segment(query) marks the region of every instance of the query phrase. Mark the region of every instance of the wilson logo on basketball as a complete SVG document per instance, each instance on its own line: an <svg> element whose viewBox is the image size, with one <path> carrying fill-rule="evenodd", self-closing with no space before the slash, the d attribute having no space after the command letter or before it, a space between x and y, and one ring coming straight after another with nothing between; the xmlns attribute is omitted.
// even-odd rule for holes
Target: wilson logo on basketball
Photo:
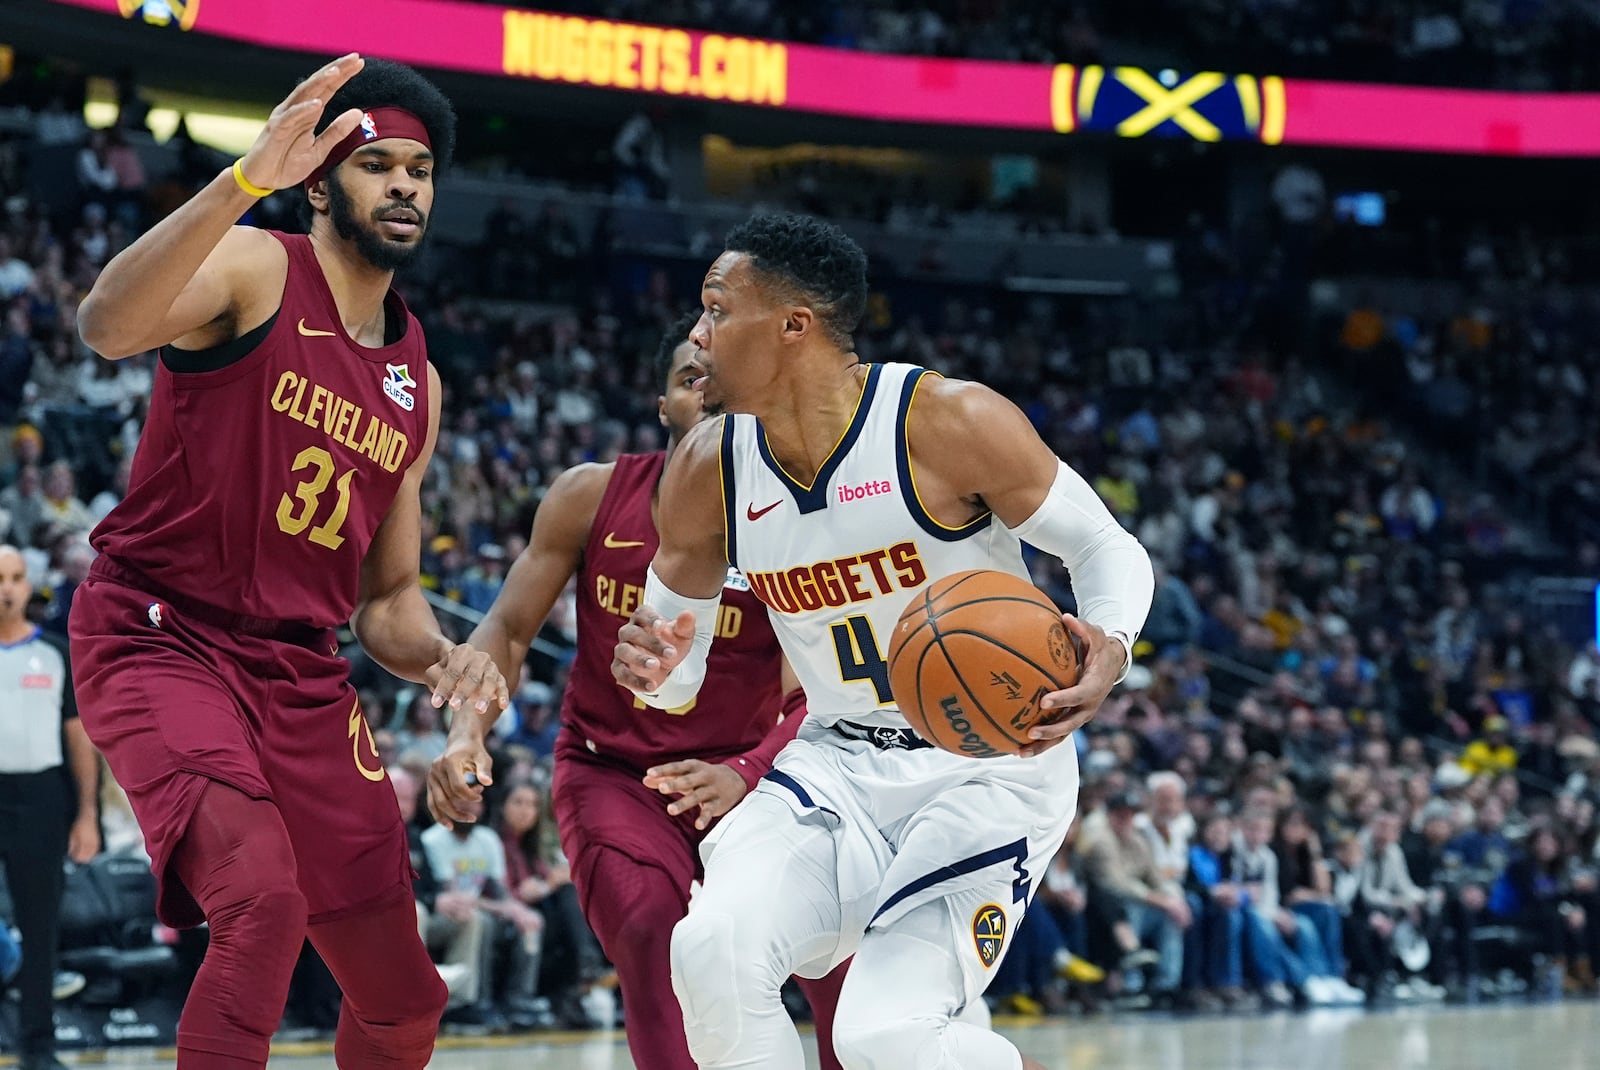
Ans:
<svg viewBox="0 0 1600 1070"><path fill-rule="evenodd" d="M959 752L979 759L999 756L1002 752L987 743L982 736L973 731L973 727L957 696L951 695L939 699L939 706L950 729L960 738Z"/></svg>
<svg viewBox="0 0 1600 1070"><path fill-rule="evenodd" d="M837 488L838 500L842 503L846 503L892 493L894 487L888 480L871 480L855 486L841 485Z"/></svg>

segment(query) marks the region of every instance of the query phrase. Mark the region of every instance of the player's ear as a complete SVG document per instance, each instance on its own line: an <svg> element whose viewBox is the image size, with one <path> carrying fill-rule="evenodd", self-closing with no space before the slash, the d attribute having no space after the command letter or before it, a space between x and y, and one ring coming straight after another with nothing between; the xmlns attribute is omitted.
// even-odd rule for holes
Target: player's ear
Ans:
<svg viewBox="0 0 1600 1070"><path fill-rule="evenodd" d="M816 331L816 319L812 310L805 306L793 306L789 310L784 322L783 341L787 343L799 342Z"/></svg>
<svg viewBox="0 0 1600 1070"><path fill-rule="evenodd" d="M323 178L311 185L307 190L307 199L315 213L326 213L329 209L328 179Z"/></svg>
<svg viewBox="0 0 1600 1070"><path fill-rule="evenodd" d="M670 428L670 426L665 409L666 398L664 394L658 397L658 421L663 428Z"/></svg>

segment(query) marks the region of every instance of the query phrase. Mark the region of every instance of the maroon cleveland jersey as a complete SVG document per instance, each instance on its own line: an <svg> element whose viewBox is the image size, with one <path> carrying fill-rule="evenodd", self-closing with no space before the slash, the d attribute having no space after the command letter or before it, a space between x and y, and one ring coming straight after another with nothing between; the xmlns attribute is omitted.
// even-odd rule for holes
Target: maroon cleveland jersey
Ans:
<svg viewBox="0 0 1600 1070"><path fill-rule="evenodd" d="M345 333L333 296L307 237L275 234L288 253L288 270L280 307L272 319L237 341L197 355L169 348L162 355L126 498L94 530L92 544L112 560L138 571L168 591L239 614L329 628L349 621L357 599L360 563L428 434L429 406L426 349L421 327L392 289L385 299L389 344L375 350L359 345Z"/></svg>
<svg viewBox="0 0 1600 1070"><path fill-rule="evenodd" d="M671 712L652 708L615 681L610 670L618 631L642 601L647 568L655 556L659 541L652 516L652 500L665 464L665 452L620 456L597 511L579 569L577 600L577 649L564 698L562 744L625 763L640 772L654 765L694 757L713 762L753 750L776 724L782 699L781 652L763 604L751 593L742 576L731 570L725 587L703 687L691 705Z"/></svg>

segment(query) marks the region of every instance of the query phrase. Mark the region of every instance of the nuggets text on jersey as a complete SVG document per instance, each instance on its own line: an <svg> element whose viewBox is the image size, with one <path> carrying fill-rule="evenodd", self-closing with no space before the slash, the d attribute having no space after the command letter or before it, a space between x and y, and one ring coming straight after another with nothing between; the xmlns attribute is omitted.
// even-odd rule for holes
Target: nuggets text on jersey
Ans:
<svg viewBox="0 0 1600 1070"><path fill-rule="evenodd" d="M927 582L928 573L916 544L910 540L887 547L775 572L748 572L746 577L753 592L771 608L781 613L793 614L814 611L823 607L836 608L900 591L913 590Z"/></svg>

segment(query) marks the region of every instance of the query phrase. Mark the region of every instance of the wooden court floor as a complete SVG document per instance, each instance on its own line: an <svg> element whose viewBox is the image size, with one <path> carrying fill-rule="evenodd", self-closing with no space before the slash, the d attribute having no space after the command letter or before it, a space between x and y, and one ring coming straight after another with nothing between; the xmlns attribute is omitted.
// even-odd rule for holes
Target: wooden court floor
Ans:
<svg viewBox="0 0 1600 1070"><path fill-rule="evenodd" d="M1186 1019L1139 1016L1034 1022L1001 1019L996 1026L1051 1070L1589 1070L1600 1065L1600 1003L1571 1001L1557 1004L1395 1010L1390 1012L1330 1011L1265 1016ZM611 1034L561 1034L539 1039L442 1040L432 1066L436 1070L633 1070L621 1038ZM326 1044L277 1047L271 1065L289 1070L331 1070L335 1067ZM130 1053L76 1058L76 1063L137 1070L172 1066L171 1053Z"/></svg>

